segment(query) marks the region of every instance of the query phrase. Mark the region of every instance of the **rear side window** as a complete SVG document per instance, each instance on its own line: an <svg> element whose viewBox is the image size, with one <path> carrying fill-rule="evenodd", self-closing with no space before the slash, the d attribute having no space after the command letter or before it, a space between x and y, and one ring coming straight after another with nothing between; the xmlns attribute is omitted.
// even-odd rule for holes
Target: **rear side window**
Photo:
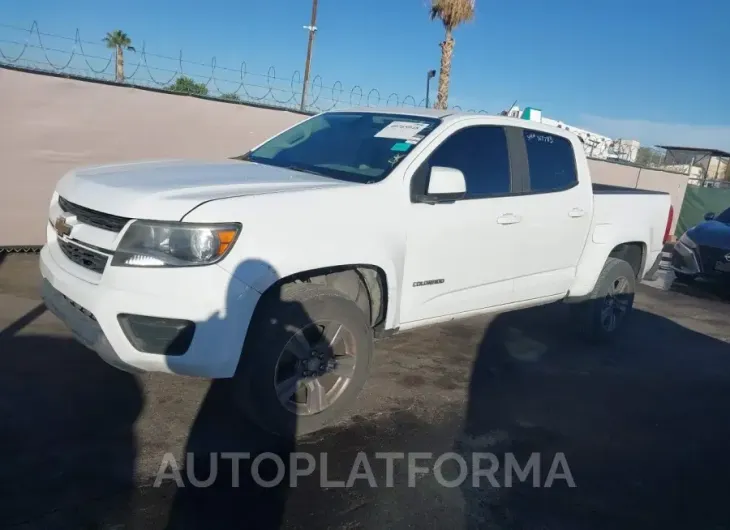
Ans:
<svg viewBox="0 0 730 530"><path fill-rule="evenodd" d="M572 143L567 139L561 136L526 129L522 132L526 146L529 167L530 191L542 193L564 190L577 185L577 173Z"/></svg>
<svg viewBox="0 0 730 530"><path fill-rule="evenodd" d="M443 142L434 152L428 160L428 167L440 166L458 169L464 173L467 189L466 198L475 198L487 196L508 194L511 188L510 167L506 135L503 127L494 126L474 126L457 131Z"/></svg>

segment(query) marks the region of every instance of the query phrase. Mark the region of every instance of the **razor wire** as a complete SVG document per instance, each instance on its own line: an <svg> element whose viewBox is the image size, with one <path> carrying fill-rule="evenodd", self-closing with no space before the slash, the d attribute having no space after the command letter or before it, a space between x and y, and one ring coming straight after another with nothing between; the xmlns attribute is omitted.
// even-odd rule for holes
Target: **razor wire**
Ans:
<svg viewBox="0 0 730 530"><path fill-rule="evenodd" d="M246 61L242 61L237 69L219 65L215 56L205 63L184 58L182 49L175 58L150 52L144 40L138 52L129 50L124 56L125 61L122 85L141 86L177 92L186 92L185 87L194 87L190 94L243 103L251 103L289 109L300 107L303 85L301 73L296 69L289 78L279 77L274 66L270 66L265 74L250 72ZM33 21L29 28L0 24L0 30L19 33L25 37L7 38L0 33L0 64L80 78L116 83L115 49L110 50L99 42L83 40L79 28L75 30L73 37L43 32L37 21ZM340 80L326 85L322 76L316 74L307 86L305 110L311 112L322 112L344 107L361 107L424 108L427 98L418 99L411 95L401 95L396 92L382 92L376 88L368 89L358 84L347 90ZM70 49L48 44L53 40L68 44ZM92 52L92 47L103 47L107 54ZM482 110L470 109L465 112L487 114ZM7 52L8 47L20 48L18 53ZM452 110L464 112L460 106L452 106ZM231 90L225 90L224 83L232 86ZM168 62L163 67L155 62Z"/></svg>

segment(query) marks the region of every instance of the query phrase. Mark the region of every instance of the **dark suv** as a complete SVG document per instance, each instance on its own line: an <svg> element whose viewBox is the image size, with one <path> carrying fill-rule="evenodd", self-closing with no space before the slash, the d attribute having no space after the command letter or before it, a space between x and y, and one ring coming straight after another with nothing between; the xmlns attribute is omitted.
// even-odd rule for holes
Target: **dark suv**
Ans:
<svg viewBox="0 0 730 530"><path fill-rule="evenodd" d="M721 279L730 281L730 207L720 214L709 213L705 214L705 221L687 231L676 244L672 253L671 266L679 280L691 280L699 276Z"/></svg>

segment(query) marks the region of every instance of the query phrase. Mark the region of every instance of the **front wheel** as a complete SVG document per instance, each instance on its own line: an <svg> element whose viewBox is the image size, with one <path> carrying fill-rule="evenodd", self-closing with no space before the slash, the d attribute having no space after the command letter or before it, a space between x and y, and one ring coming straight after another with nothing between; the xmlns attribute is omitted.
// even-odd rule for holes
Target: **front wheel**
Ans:
<svg viewBox="0 0 730 530"><path fill-rule="evenodd" d="M322 286L304 283L285 285L265 294L253 320L233 385L235 402L243 413L265 430L283 437L293 437L316 431L337 418L355 401L367 378L373 349L372 331L366 316L355 303L339 292Z"/></svg>
<svg viewBox="0 0 730 530"><path fill-rule="evenodd" d="M571 314L573 322L579 332L591 340L596 341L604 341L609 340L615 336L623 326L633 308L636 284L636 274L630 264L624 260L617 258L609 258L599 276L594 289L584 300L571 304Z"/></svg>

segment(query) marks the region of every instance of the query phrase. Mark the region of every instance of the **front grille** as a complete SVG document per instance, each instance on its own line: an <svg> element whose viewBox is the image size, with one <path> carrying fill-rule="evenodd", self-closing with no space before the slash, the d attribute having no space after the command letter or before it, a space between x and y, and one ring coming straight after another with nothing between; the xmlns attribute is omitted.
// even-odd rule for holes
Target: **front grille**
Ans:
<svg viewBox="0 0 730 530"><path fill-rule="evenodd" d="M704 273L715 273L715 266L717 262L725 262L724 257L729 251L728 249L724 249L707 246L699 246L699 253L701 265Z"/></svg>
<svg viewBox="0 0 730 530"><path fill-rule="evenodd" d="M114 232L120 232L130 219L100 212L74 204L59 196L59 206L65 212L75 215L81 223L93 226L102 229Z"/></svg>
<svg viewBox="0 0 730 530"><path fill-rule="evenodd" d="M88 250L78 245L59 238L58 243L63 253L73 262L89 270L102 274L107 264L108 256Z"/></svg>

